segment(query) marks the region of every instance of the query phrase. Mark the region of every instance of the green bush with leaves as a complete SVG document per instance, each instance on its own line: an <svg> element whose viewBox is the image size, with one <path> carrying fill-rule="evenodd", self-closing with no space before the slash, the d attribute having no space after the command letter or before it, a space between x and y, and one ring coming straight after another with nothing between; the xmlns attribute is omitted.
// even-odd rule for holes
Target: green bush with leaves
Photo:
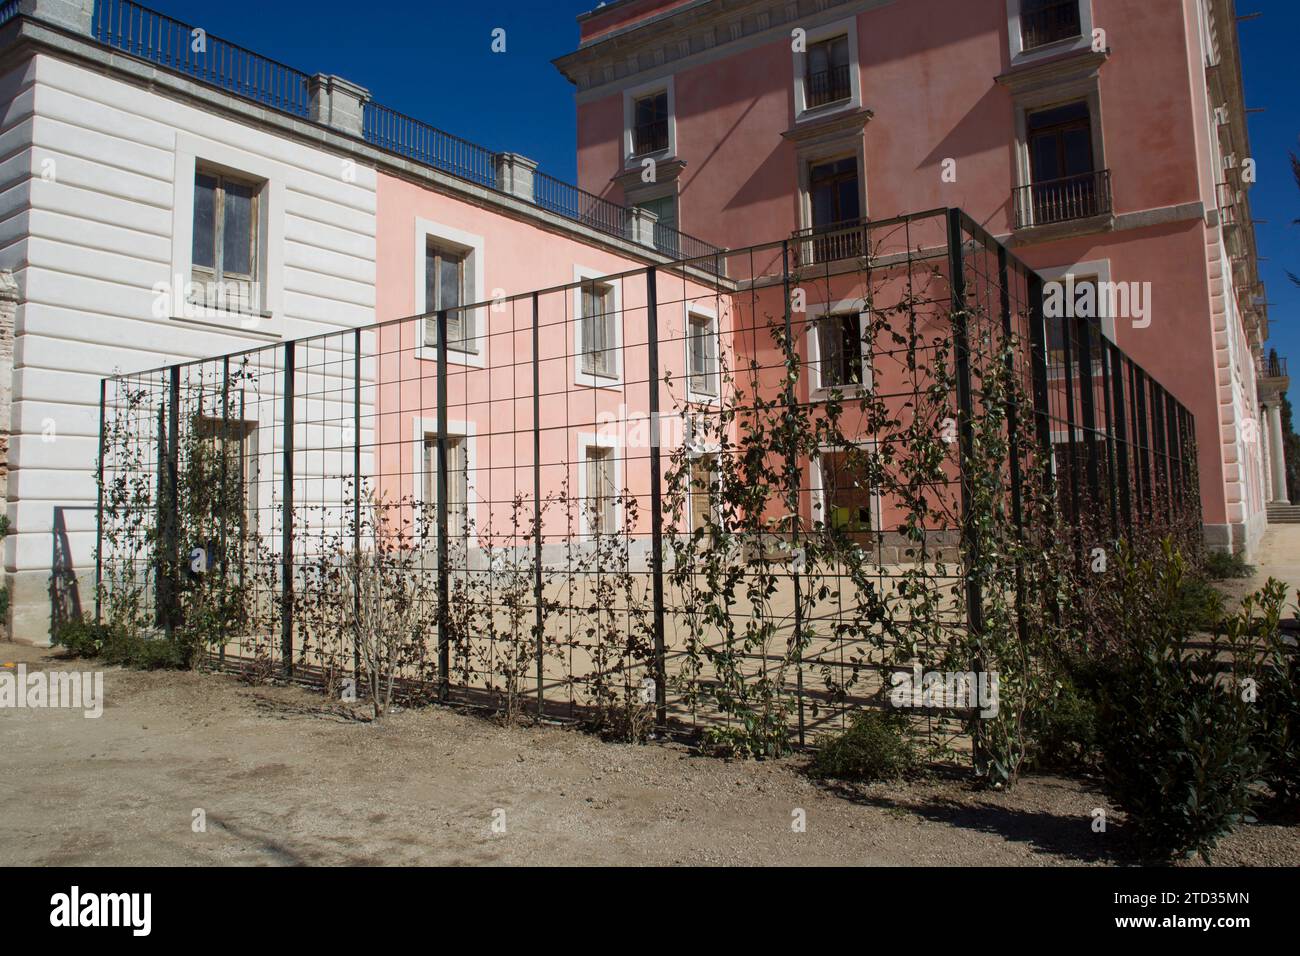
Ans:
<svg viewBox="0 0 1300 956"><path fill-rule="evenodd" d="M1206 645L1192 644L1193 629L1178 605L1187 565L1168 541L1158 556L1140 559L1121 553L1113 609L1120 639L1111 671L1102 688L1098 728L1104 784L1127 815L1141 855L1154 860L1199 854L1207 860L1217 840L1250 814L1253 788L1262 774L1263 762L1252 742L1256 716L1240 690L1241 680L1252 673L1254 665L1248 627L1240 623L1254 615L1251 602Z"/></svg>
<svg viewBox="0 0 1300 956"><path fill-rule="evenodd" d="M1231 554L1223 552L1210 552L1205 557L1203 564L1203 573L1212 580L1218 580L1248 578L1254 573L1255 569L1252 565L1248 564L1240 554Z"/></svg>
<svg viewBox="0 0 1300 956"><path fill-rule="evenodd" d="M1279 625L1286 591L1282 583L1270 579L1259 593L1246 599L1252 603L1257 601L1261 612L1254 626L1263 646L1263 656L1256 681L1255 696L1257 719L1253 741L1264 761L1264 780L1280 808L1293 812L1300 808L1300 652L1284 638ZM1297 610L1300 611L1300 593L1297 593Z"/></svg>
<svg viewBox="0 0 1300 956"><path fill-rule="evenodd" d="M186 669L192 666L195 649L190 645L160 636L154 637L128 633L108 625L77 619L62 626L55 637L55 644L63 647L71 657L96 659L104 665L126 667L141 670Z"/></svg>
<svg viewBox="0 0 1300 956"><path fill-rule="evenodd" d="M901 714L876 711L860 711L854 715L848 728L840 734L823 736L818 741L818 749L808 770L815 777L868 782L895 780L913 773L918 768L919 758L911 729L906 717Z"/></svg>

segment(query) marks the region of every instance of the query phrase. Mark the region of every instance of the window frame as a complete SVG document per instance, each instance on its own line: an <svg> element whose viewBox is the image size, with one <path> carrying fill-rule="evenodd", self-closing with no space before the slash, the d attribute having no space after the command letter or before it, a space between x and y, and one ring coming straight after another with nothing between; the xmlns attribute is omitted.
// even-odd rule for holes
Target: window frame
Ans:
<svg viewBox="0 0 1300 956"><path fill-rule="evenodd" d="M624 516L624 505L620 499L622 491L622 463L619 453L620 444L615 436L593 433L579 433L577 437L577 480L580 539L594 542L598 537L621 534ZM587 504L592 491L588 487L587 469L590 449L598 449L609 455L612 473L613 498L610 505L613 531L596 530L592 528L590 510Z"/></svg>
<svg viewBox="0 0 1300 956"><path fill-rule="evenodd" d="M178 130L173 155L171 267L167 282L154 285L154 293L165 302L167 317L174 321L251 337L279 340L283 331L287 170L281 163ZM196 176L199 168L218 171L232 178L262 183L258 213L257 309L253 312L233 312L192 303L184 288L172 288L172 283L193 281L193 244Z"/></svg>
<svg viewBox="0 0 1300 956"><path fill-rule="evenodd" d="M1024 49L1021 22L1023 0L1007 0L1007 15L1010 64L1014 67L1053 57L1064 53L1091 49L1094 21L1091 0L1078 0L1080 13L1080 33L1078 37L1063 39L1029 49Z"/></svg>
<svg viewBox="0 0 1300 956"><path fill-rule="evenodd" d="M571 290L573 333L571 337L575 385L596 388L621 388L623 384L621 319L622 313L622 283L619 279L610 280L606 272L582 266L574 265L574 286ZM583 287L594 280L607 287L610 300L609 323L609 343L607 347L612 354L610 375L602 375L584 371L584 336Z"/></svg>
<svg viewBox="0 0 1300 956"><path fill-rule="evenodd" d="M216 308L204 296L202 301L192 303L206 308L243 314L258 315L261 311L261 290L260 263L262 251L261 209L266 182L249 176L232 174L223 169L204 163L195 163L194 188L197 194L199 177L207 177L215 180L213 191L213 266L202 266L194 261L193 243L197 236L197 199L194 205L193 224L191 235L191 267L190 278L193 283L214 283L219 289L227 280L227 274L235 277L230 281L246 283L249 290L247 309ZM246 273L227 273L224 267L226 226L225 205L229 185L243 186L251 192L248 242L250 271Z"/></svg>
<svg viewBox="0 0 1300 956"><path fill-rule="evenodd" d="M622 141L623 163L625 168L636 167L648 158L661 162L677 156L675 89L674 75L670 74L623 91L623 130ZM661 149L644 153L637 152L635 138L636 105L638 101L662 92L666 94L667 122L667 146Z"/></svg>
<svg viewBox="0 0 1300 956"><path fill-rule="evenodd" d="M476 500L477 474L477 429L473 422L454 420L447 422L447 435L449 439L457 439L465 444L465 480L464 484L466 531L463 535L448 534L449 541L464 541L467 550L477 546ZM429 496L429 480L436 481L436 463L432 471L425 465L425 451L431 441L435 457L439 424L437 419L416 416L413 421L412 500L419 506L436 505L436 492Z"/></svg>
<svg viewBox="0 0 1300 956"><path fill-rule="evenodd" d="M719 402L721 391L722 339L719 317L716 309L688 301L683 305L684 323L684 362L683 366L686 383L686 397L689 402L701 404L715 405ZM712 390L697 390L695 386L696 377L692 368L692 347L695 337L692 330L697 320L702 320L709 325L704 337L713 342L712 369L706 373L712 384Z"/></svg>
<svg viewBox="0 0 1300 956"><path fill-rule="evenodd" d="M427 253L430 246L464 256L462 268L462 304L482 303L485 299L485 240L483 236L430 220L416 217L414 224L414 314L423 317L418 320L415 358L424 361L436 361L438 357L436 341L436 318L427 301ZM490 341L488 326L489 311L484 305L471 309L462 309L460 314L469 320L472 333L466 348L454 348L449 326L448 365L482 368L487 366Z"/></svg>
<svg viewBox="0 0 1300 956"><path fill-rule="evenodd" d="M851 396L869 393L874 387L874 351L866 336L870 318L870 309L863 308L861 300L844 300L839 302L808 305L806 313L807 363L810 369L809 390L811 397L824 398L837 389L841 395ZM858 318L859 339L861 346L862 372L863 382L856 385L826 385L822 373L820 337L818 333L818 324L822 319L830 317L848 317L856 313Z"/></svg>
<svg viewBox="0 0 1300 956"><path fill-rule="evenodd" d="M829 507L827 498L828 490L824 467L824 453L844 453L844 448L823 445L818 447L816 457L810 460L811 515L810 521L814 529L829 528ZM883 505L879 487L873 484L868 490L871 515L871 527L868 532L855 532L873 535L873 544L883 532ZM850 443L855 447L863 449L869 454L875 453L878 445L877 440L863 440Z"/></svg>
<svg viewBox="0 0 1300 956"><path fill-rule="evenodd" d="M796 124L860 108L862 104L861 81L861 69L858 38L858 24L857 17L835 21L806 29L805 51L792 51L793 87L793 111ZM842 35L846 36L848 41L850 94L847 98L812 107L808 106L807 76L808 56L807 50L818 44Z"/></svg>

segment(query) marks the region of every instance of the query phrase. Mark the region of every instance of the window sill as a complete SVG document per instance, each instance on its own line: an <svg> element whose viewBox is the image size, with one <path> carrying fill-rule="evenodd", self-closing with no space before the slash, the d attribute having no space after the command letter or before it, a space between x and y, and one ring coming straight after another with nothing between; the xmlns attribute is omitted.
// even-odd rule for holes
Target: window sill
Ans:
<svg viewBox="0 0 1300 956"><path fill-rule="evenodd" d="M629 153L625 160L625 169L636 169L647 159L653 160L656 164L669 162L675 160L675 156L671 146L663 149L644 153Z"/></svg>
<svg viewBox="0 0 1300 956"><path fill-rule="evenodd" d="M278 340L282 338L273 314L269 311L249 312L232 312L188 302L181 313L170 316L171 321L201 326L234 334L256 335Z"/></svg>
<svg viewBox="0 0 1300 956"><path fill-rule="evenodd" d="M833 115L855 107L856 105L851 94L847 97L813 107L806 107L797 113L795 120L796 124L807 121L812 121L829 115Z"/></svg>
<svg viewBox="0 0 1300 956"><path fill-rule="evenodd" d="M1114 228L1115 217L1112 211L1094 216L1042 225L1032 225L1014 228L1011 238L1013 243L1019 245L1040 243L1110 231Z"/></svg>
<svg viewBox="0 0 1300 956"><path fill-rule="evenodd" d="M482 368L486 365L484 349L465 350L448 347L447 364L470 368ZM424 344L416 346L415 353L416 361L425 361L436 362L438 358L438 347Z"/></svg>

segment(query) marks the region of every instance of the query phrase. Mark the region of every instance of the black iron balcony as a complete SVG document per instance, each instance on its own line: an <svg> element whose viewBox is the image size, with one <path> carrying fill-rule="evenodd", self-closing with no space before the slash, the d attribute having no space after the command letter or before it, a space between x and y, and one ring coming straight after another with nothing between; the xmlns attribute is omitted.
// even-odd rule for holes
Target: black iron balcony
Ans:
<svg viewBox="0 0 1300 956"><path fill-rule="evenodd" d="M1112 210L1111 182L1109 169L1037 183L1017 188L1015 192L1016 228L1025 228L1079 220L1109 214Z"/></svg>
<svg viewBox="0 0 1300 956"><path fill-rule="evenodd" d="M867 220L853 220L796 231L793 235L795 241L792 246L795 267L847 259L863 258L869 254Z"/></svg>
<svg viewBox="0 0 1300 956"><path fill-rule="evenodd" d="M812 72L807 75L805 96L807 109L811 109L850 98L851 94L850 65L844 65L830 68L824 71Z"/></svg>
<svg viewBox="0 0 1300 956"><path fill-rule="evenodd" d="M1058 0L1021 13L1020 20L1022 43L1022 49L1026 51L1063 40L1079 37L1081 33L1081 20L1078 0ZM1026 0L1027 7L1032 5Z"/></svg>
<svg viewBox="0 0 1300 956"><path fill-rule="evenodd" d="M636 155L642 155L657 152L667 149L669 144L667 119L663 119L636 125L633 132L634 148Z"/></svg>
<svg viewBox="0 0 1300 956"><path fill-rule="evenodd" d="M1274 351L1267 356L1262 356L1257 359L1257 375L1262 378L1289 378L1287 358L1278 356Z"/></svg>

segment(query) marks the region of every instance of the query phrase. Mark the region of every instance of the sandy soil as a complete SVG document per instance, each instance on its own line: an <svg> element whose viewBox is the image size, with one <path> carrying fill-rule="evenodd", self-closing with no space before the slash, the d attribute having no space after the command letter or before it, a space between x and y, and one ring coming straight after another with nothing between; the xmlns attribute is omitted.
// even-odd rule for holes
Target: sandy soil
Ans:
<svg viewBox="0 0 1300 956"><path fill-rule="evenodd" d="M821 786L800 774L803 758L763 763L722 761L673 744L617 745L557 727L505 728L483 718L436 707L393 714L378 724L354 720L321 696L297 688L244 685L229 677L197 673L141 673L111 669L105 672L105 709L99 720L68 710L0 709L0 748L6 763L0 815L0 865L300 864L660 864L1037 865L1123 862L1122 816L1113 814L1106 834L1093 833L1091 811L1107 802L1080 782L1047 777L1030 778L1011 793L980 793L955 780L842 788ZM1300 828L1256 823L1227 839L1217 863L1300 865ZM63 662L47 650L0 643L0 662L26 662L28 668L86 668L86 662ZM806 833L791 829L796 810L806 813ZM193 832L194 810L206 814L206 832Z"/></svg>

